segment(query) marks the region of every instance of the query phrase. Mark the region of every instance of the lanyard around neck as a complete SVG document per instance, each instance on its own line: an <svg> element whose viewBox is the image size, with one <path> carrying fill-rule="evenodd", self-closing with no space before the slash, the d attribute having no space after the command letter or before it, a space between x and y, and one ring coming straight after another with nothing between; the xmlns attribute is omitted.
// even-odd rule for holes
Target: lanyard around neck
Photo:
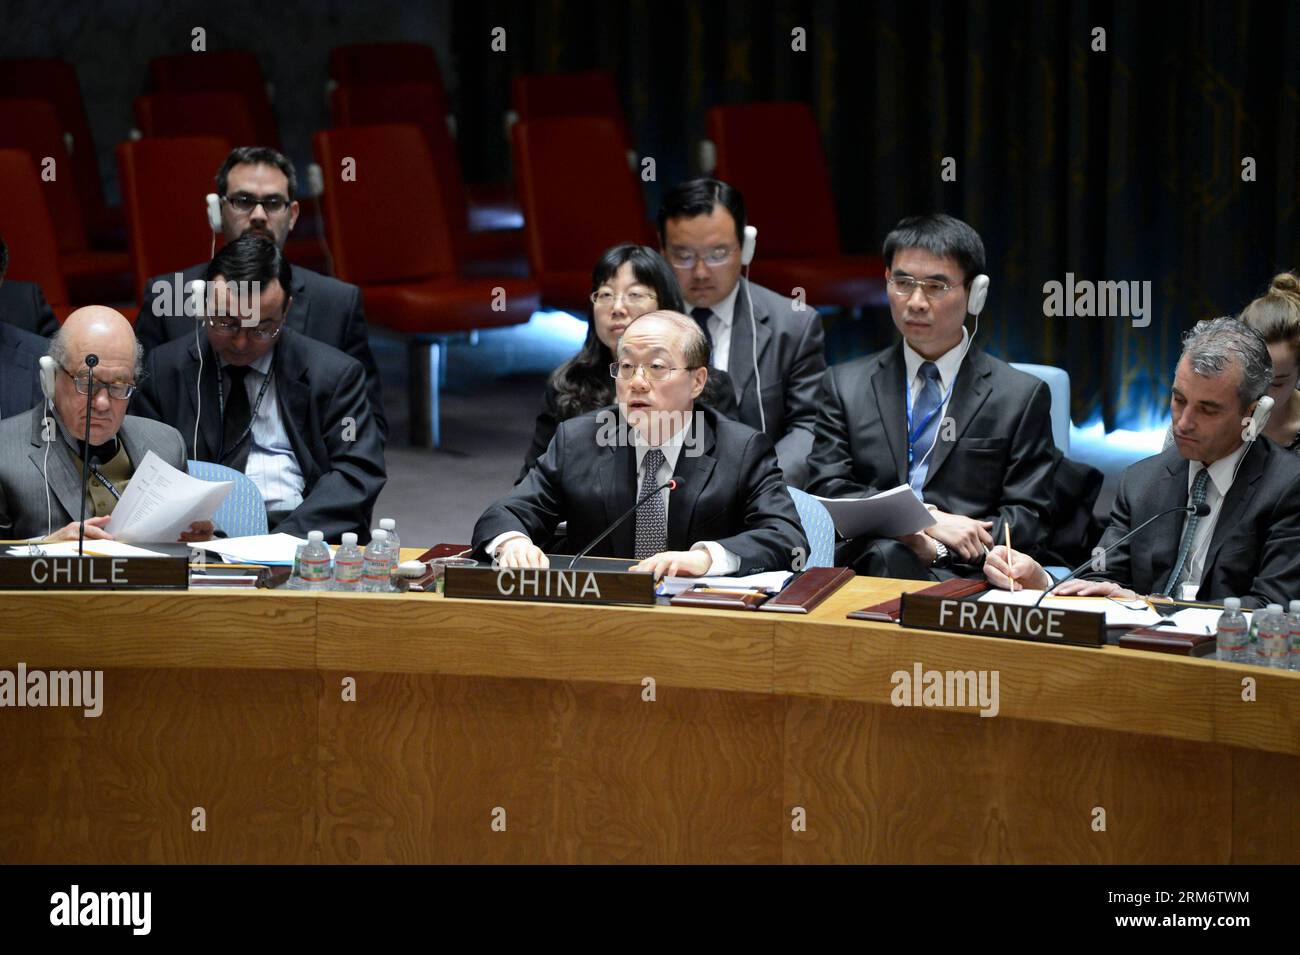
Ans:
<svg viewBox="0 0 1300 955"><path fill-rule="evenodd" d="M909 466L912 462L914 445L926 431L933 420L946 405L950 397L960 370L960 366L948 388L941 396L940 402L923 419L914 429L913 424L913 404L911 382L905 382L905 400L907 419L908 453Z"/></svg>
<svg viewBox="0 0 1300 955"><path fill-rule="evenodd" d="M271 364L260 386L251 411L248 424L233 444L230 450L238 447L249 434L264 398L268 386L275 370L275 359L273 354ZM219 416L222 426L222 445L217 461L224 459L226 452L224 437L224 421L225 405L223 377L224 373L224 366L218 356L216 363L218 382L218 394ZM238 386L244 387L242 380Z"/></svg>

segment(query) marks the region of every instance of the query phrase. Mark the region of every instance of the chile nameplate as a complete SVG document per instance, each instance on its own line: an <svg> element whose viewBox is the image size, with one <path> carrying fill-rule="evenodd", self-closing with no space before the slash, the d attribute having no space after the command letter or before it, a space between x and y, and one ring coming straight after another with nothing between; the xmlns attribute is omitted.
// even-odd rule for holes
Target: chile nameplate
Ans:
<svg viewBox="0 0 1300 955"><path fill-rule="evenodd" d="M30 556L0 558L0 590L133 590L142 589L187 590L189 582L188 560L182 557Z"/></svg>
<svg viewBox="0 0 1300 955"><path fill-rule="evenodd" d="M602 604L655 604L655 597L652 574L614 571L552 569L518 569L448 566L445 571L444 597Z"/></svg>

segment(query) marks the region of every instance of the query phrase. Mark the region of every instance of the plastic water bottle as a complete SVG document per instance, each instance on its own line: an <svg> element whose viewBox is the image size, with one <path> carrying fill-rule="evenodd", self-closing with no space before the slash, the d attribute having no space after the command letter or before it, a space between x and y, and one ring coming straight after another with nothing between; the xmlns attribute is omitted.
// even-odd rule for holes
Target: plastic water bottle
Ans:
<svg viewBox="0 0 1300 955"><path fill-rule="evenodd" d="M385 518L380 520L380 528L387 532L387 539L388 545L393 556L393 568L395 574L397 565L401 562L400 549L400 540L395 528L395 519L391 518Z"/></svg>
<svg viewBox="0 0 1300 955"><path fill-rule="evenodd" d="M1290 646L1289 651L1289 667L1293 670L1300 670L1300 600L1292 600L1289 605L1289 613L1286 618L1288 626Z"/></svg>
<svg viewBox="0 0 1300 955"><path fill-rule="evenodd" d="M393 588L391 583L392 559L387 543L387 532L381 528L372 530L372 538L364 553L363 574L361 590L369 592L390 592Z"/></svg>
<svg viewBox="0 0 1300 955"><path fill-rule="evenodd" d="M308 534L308 543L303 550L300 560L300 571L302 580L306 589L314 590L327 589L331 574L331 554L324 542L322 532L314 530Z"/></svg>
<svg viewBox="0 0 1300 955"><path fill-rule="evenodd" d="M342 535L342 542L334 556L333 590L341 591L355 591L360 589L363 572L364 560L363 553L357 546L357 533L348 532Z"/></svg>
<svg viewBox="0 0 1300 955"><path fill-rule="evenodd" d="M1288 667L1290 635L1289 627L1282 606L1278 604L1270 604L1267 608L1265 618L1260 620L1258 628L1259 663L1265 666L1284 669Z"/></svg>
<svg viewBox="0 0 1300 955"><path fill-rule="evenodd" d="M1229 597L1224 599L1224 611L1220 616L1217 623L1217 658L1222 661L1245 662L1246 654L1247 628L1246 620L1240 609L1240 598Z"/></svg>

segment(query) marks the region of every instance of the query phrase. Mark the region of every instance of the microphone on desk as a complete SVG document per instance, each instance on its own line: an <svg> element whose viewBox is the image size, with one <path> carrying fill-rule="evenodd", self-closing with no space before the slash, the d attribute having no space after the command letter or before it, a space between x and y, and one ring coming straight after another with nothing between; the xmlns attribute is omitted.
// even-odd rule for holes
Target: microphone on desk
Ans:
<svg viewBox="0 0 1300 955"><path fill-rule="evenodd" d="M89 458L88 451L91 445L90 434L91 413L95 390L95 381L93 371L100 359L94 353L86 355L85 361L88 371L88 382L86 400L86 408L83 461L80 491L81 500L79 526L78 557L84 557L84 530L86 499L88 495L88 476Z"/></svg>
<svg viewBox="0 0 1300 955"><path fill-rule="evenodd" d="M1182 512L1196 515L1199 519L1208 516L1210 512L1210 505L1202 503L1198 505L1185 505L1171 508L1156 514L1122 537L1105 547L1100 556L1103 556L1115 547L1126 542L1155 521L1167 515ZM1072 570L1063 578L1044 590L1033 606L1038 607L1051 592L1066 582L1072 579L1092 565L1099 555L1094 554L1085 562Z"/></svg>
<svg viewBox="0 0 1300 955"><path fill-rule="evenodd" d="M666 488L671 491L684 487L684 480L674 477L658 487L648 492L629 509L579 553L572 558L568 569L572 569L576 561L586 556L591 550L624 522L630 516L646 503Z"/></svg>

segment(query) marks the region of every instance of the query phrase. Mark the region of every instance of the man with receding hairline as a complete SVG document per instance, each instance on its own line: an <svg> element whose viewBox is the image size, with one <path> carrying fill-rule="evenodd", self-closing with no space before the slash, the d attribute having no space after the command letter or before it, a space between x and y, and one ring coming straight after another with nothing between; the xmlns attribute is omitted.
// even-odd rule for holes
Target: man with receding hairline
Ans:
<svg viewBox="0 0 1300 955"><path fill-rule="evenodd" d="M545 454L520 484L484 512L473 532L475 554L507 568L548 566L548 557L532 542L550 539L559 523L567 520L567 538L575 551L585 548L641 498L647 502L590 552L592 556L630 559L632 571L674 576L744 574L786 569L808 545L791 498L785 487L769 437L696 403L708 377L709 342L694 320L678 313L659 310L631 320L620 337L610 375L615 378L617 405L567 420L560 425ZM664 487L671 479L681 483L674 491Z"/></svg>
<svg viewBox="0 0 1300 955"><path fill-rule="evenodd" d="M141 370L142 353L129 323L118 311L102 306L89 306L74 311L51 340L48 353L55 363L55 380L49 403L39 402L26 413L0 421L0 536L13 539L77 540L79 531L83 461L88 457L98 475L91 478L87 496L85 536L88 540L112 538L104 527L136 468L150 451L178 470L186 469L185 445L178 431L170 426L125 414ZM211 538L212 522L196 522L180 540L193 541ZM99 358L93 370L86 364L89 354ZM86 423L87 393L90 397L90 427Z"/></svg>

